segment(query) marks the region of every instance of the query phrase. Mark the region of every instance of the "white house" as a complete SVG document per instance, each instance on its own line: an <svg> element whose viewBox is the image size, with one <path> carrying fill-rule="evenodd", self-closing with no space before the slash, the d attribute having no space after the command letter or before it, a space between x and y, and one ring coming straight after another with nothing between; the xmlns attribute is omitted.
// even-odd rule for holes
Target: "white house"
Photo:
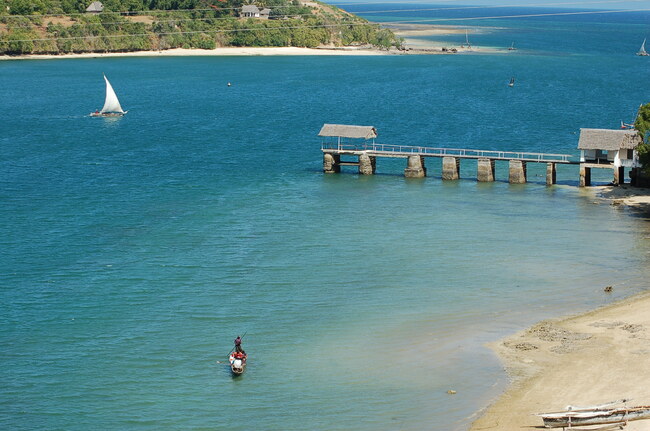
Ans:
<svg viewBox="0 0 650 431"><path fill-rule="evenodd" d="M589 129L581 128L578 147L581 151L580 158L580 186L586 186L591 184L591 168L597 168L614 169L614 184L623 184L625 179L624 172L625 168L636 169L640 167L636 147L644 141L636 130Z"/></svg>
<svg viewBox="0 0 650 431"><path fill-rule="evenodd" d="M90 4L90 5L86 10L86 12L91 13L100 13L102 12L104 7L102 3L99 1L95 1Z"/></svg>
<svg viewBox="0 0 650 431"><path fill-rule="evenodd" d="M260 10L257 6L253 5L244 5L243 7L242 5L241 15L242 17L246 17L259 18L260 16Z"/></svg>

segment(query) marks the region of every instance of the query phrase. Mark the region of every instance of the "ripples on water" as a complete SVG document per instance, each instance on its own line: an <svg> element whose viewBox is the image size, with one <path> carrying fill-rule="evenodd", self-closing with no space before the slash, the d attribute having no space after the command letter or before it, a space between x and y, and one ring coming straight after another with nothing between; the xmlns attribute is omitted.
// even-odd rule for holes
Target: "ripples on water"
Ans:
<svg viewBox="0 0 650 431"><path fill-rule="evenodd" d="M379 160L377 176L363 179L349 170L340 175L323 176L317 131L324 122L376 125L380 142L456 147L576 153L578 127L616 127L621 117L628 119L648 91L648 81L638 80L648 67L624 51L605 56L445 56L358 58L141 58L3 62L0 74L4 90L0 205L2 352L1 427L9 429L246 429L409 430L436 423L437 429L464 429L469 416L506 384L499 364L482 345L543 318L587 309L639 291L647 277L647 225L624 209L597 203L577 187L577 168L561 167L558 186L546 188L542 168L531 166L529 185L507 185L505 167L498 166L496 184L475 183L475 164L463 162L461 181L442 183L439 162L428 162L429 178L409 182L401 176L405 162ZM102 71L108 75L129 115L113 121L86 117L103 99ZM251 359L245 375L234 380L222 363L236 334L243 334ZM642 27L633 25L589 37L627 41L640 37ZM515 70L518 82L512 90L505 85ZM602 294L605 285L616 285L612 297ZM557 41L546 35L547 50Z"/></svg>

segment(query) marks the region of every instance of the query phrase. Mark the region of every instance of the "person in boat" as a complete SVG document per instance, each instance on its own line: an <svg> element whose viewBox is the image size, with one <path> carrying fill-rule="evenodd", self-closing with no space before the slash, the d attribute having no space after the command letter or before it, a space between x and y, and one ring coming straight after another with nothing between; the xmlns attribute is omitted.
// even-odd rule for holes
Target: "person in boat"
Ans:
<svg viewBox="0 0 650 431"><path fill-rule="evenodd" d="M245 354L245 351L242 349L241 344L241 337L239 336L234 340L235 348L235 352Z"/></svg>

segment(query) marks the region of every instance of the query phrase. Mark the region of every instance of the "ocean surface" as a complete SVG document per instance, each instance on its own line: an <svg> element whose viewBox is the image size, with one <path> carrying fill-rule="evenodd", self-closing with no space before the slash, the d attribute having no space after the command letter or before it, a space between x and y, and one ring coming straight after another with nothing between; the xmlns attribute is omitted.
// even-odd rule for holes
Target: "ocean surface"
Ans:
<svg viewBox="0 0 650 431"><path fill-rule="evenodd" d="M505 165L497 164L497 182L476 183L476 164L463 161L460 181L442 182L439 161L429 160L426 180L403 179L404 160L379 160L375 177L360 177L349 167L340 175L323 175L319 131L323 123L375 125L380 143L576 154L579 127L618 128L620 120L632 121L639 105L650 101L650 60L633 55L650 32L650 15L637 13L472 21L483 29L471 37L475 46L518 46L515 53L420 56L334 57L107 58L0 62L0 379L0 429L23 430L466 430L474 415L507 386L501 364L485 345L542 319L580 312L647 289L650 224L632 210L599 202L588 190L577 188L577 166L560 166L557 186L546 187L543 166L529 165L529 184L508 185ZM117 119L90 118L87 114L103 105L103 72L109 77L128 115ZM224 362L238 333L250 358L245 375L234 379ZM593 177L598 184L611 181L609 172ZM425 11L407 13L412 20L430 17ZM518 78L514 88L506 86L511 76Z"/></svg>

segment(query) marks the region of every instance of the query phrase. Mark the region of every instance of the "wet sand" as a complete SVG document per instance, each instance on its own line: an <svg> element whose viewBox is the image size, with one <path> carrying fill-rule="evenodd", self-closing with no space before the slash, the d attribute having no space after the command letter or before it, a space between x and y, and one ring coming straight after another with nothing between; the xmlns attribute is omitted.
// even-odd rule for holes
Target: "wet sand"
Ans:
<svg viewBox="0 0 650 431"><path fill-rule="evenodd" d="M471 431L494 430L505 431L543 429L543 421L535 413L565 410L568 405L586 406L601 404L621 399L630 399L628 406L650 405L650 302L650 291L596 310L572 317L547 320L519 333L490 345L501 359L505 369L512 382L510 388L472 424ZM650 190L623 186L590 187L596 198L603 199L613 205L625 205L650 215ZM650 420L631 421L625 430L632 431L650 430ZM605 294L608 286L602 286ZM640 287L650 288L650 279L647 286Z"/></svg>

